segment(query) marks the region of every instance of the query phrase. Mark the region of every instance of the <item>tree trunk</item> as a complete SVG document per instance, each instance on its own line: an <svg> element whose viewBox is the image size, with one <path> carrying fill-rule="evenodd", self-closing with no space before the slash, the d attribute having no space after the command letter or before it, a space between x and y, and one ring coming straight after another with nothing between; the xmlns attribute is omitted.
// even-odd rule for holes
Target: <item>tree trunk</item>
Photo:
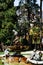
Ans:
<svg viewBox="0 0 43 65"><path fill-rule="evenodd" d="M40 0L40 15L41 21L39 22L42 22L42 0Z"/></svg>
<svg viewBox="0 0 43 65"><path fill-rule="evenodd" d="M40 0L40 45L42 41L41 37L42 38L41 34L42 24L41 26L42 22L42 0Z"/></svg>

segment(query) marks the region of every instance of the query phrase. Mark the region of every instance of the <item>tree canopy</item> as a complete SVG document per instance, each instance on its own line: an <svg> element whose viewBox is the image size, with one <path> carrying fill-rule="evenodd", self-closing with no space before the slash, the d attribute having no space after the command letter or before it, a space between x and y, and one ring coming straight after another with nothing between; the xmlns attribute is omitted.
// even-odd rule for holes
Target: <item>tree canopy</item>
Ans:
<svg viewBox="0 0 43 65"><path fill-rule="evenodd" d="M39 7L38 4L36 4L36 0L26 0L26 2L24 3L23 0L20 0L20 2L19 2L19 7L17 8L17 7L14 7L14 2L15 0L0 0L0 42L3 42L4 44L10 45L12 41L12 38L14 34L13 34L13 31L12 30L14 29L17 30L19 32L21 31L21 34L25 33L29 27L30 27L28 26L30 22L31 18L30 16L31 13L33 13L35 14L38 13L38 9L39 9ZM17 16L17 14L16 14L17 11L15 11L19 9L19 12L20 12L20 16ZM23 11L27 9L27 14L26 11ZM20 20L18 24L18 20ZM23 24L21 25L21 23ZM25 16L25 15L27 15ZM27 16L27 18L26 17ZM22 12L21 12L22 11ZM21 19L21 20L20 20ZM20 23L21 22L21 23ZM22 22L23 22L23 23Z"/></svg>
<svg viewBox="0 0 43 65"><path fill-rule="evenodd" d="M14 6L14 0L0 0L0 41L4 43L5 45L7 42L8 46L11 42L12 37L13 33L12 31L15 27L16 24L14 23L18 21L14 20L16 19L16 8Z"/></svg>

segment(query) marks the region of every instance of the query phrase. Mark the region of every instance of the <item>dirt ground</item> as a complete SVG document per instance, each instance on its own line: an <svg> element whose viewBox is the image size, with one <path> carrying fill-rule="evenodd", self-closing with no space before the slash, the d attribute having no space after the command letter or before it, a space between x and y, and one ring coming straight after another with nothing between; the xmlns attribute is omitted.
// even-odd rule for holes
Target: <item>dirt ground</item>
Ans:
<svg viewBox="0 0 43 65"><path fill-rule="evenodd" d="M9 57L7 60L7 61L9 64L10 65L32 65L34 64L28 63L26 63L26 58L24 57ZM19 61L19 59L20 59L20 60Z"/></svg>

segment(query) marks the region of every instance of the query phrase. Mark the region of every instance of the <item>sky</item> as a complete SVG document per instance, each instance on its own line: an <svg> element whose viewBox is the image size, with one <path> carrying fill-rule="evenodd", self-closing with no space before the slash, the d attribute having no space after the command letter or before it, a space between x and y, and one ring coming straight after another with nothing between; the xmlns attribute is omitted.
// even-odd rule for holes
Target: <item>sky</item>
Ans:
<svg viewBox="0 0 43 65"><path fill-rule="evenodd" d="M37 2L40 6L40 0L37 0ZM43 1L42 3L42 11L43 9Z"/></svg>
<svg viewBox="0 0 43 65"><path fill-rule="evenodd" d="M18 6L20 0L15 0L14 5L14 6Z"/></svg>
<svg viewBox="0 0 43 65"><path fill-rule="evenodd" d="M18 6L20 0L15 0L14 5L14 6ZM40 6L40 0L37 0L37 2ZM43 9L43 1L42 3L42 11Z"/></svg>

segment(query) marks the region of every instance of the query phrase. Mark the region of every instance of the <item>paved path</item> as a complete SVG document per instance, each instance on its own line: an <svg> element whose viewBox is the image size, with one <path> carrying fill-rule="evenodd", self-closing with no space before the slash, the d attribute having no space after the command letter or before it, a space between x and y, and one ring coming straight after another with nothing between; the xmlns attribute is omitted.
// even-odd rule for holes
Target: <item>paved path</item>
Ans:
<svg viewBox="0 0 43 65"><path fill-rule="evenodd" d="M21 52L21 54L27 58L31 56L30 55L34 52L32 51L24 51L26 52ZM38 49L37 52L38 53L39 53ZM43 55L43 51L41 51L42 53ZM42 57L43 59L43 56Z"/></svg>
<svg viewBox="0 0 43 65"><path fill-rule="evenodd" d="M32 54L33 51L23 51L25 52L21 52L21 54ZM39 52L37 49L37 54ZM42 53L43 55L43 51L41 51Z"/></svg>

